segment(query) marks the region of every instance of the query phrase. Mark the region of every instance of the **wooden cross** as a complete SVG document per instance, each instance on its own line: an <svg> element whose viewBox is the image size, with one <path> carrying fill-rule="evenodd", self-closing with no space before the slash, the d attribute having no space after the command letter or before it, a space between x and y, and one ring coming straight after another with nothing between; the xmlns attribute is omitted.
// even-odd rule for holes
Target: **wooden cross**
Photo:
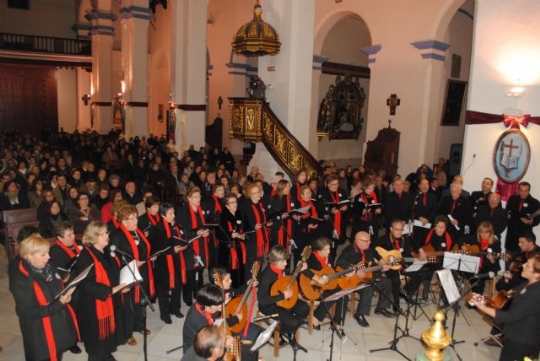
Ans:
<svg viewBox="0 0 540 361"><path fill-rule="evenodd" d="M504 141L502 145L503 149L505 148L509 148L509 155L507 156L511 157L513 149L515 149L520 148L516 145L513 145L513 139L511 139L509 144L504 144Z"/></svg>
<svg viewBox="0 0 540 361"><path fill-rule="evenodd" d="M390 108L390 115L395 115L396 109L396 107L400 105L400 100L397 96L396 94L391 94L391 95L387 100L387 106L391 107Z"/></svg>

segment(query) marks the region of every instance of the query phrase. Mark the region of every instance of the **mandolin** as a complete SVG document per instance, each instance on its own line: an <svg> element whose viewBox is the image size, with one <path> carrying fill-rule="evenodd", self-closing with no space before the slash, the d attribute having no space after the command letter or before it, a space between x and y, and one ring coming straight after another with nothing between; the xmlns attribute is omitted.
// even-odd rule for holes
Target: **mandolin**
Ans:
<svg viewBox="0 0 540 361"><path fill-rule="evenodd" d="M466 296L465 300L471 307L475 306L473 301L476 300L484 299L485 303L488 307L494 308L498 310L505 308L508 303L512 298L514 294L514 290L505 291L501 291L491 299L483 296L476 293L472 293Z"/></svg>
<svg viewBox="0 0 540 361"><path fill-rule="evenodd" d="M296 304L298 297L298 284L296 280L302 269L303 263L305 263L311 254L312 251L311 246L306 246L302 252L301 259L298 263L292 275L283 277L274 282L271 288L270 292L271 296L275 296L281 293L284 293L286 289L291 289L293 295L288 299L284 299L277 302L277 305L283 308L288 309L292 308Z"/></svg>
<svg viewBox="0 0 540 361"><path fill-rule="evenodd" d="M242 296L238 296L232 299L226 306L226 313L229 317L231 315L242 314L242 318L239 323L229 327L233 333L238 333L243 330L247 321L247 306L246 301L250 294L251 294L253 282L256 281L261 266L259 261L256 261L253 265L251 271L251 278L248 284L245 292Z"/></svg>

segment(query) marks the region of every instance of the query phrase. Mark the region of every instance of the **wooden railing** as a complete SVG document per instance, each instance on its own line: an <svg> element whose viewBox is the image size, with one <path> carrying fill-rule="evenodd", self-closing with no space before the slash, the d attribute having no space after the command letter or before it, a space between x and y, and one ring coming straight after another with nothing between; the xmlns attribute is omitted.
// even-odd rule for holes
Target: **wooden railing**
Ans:
<svg viewBox="0 0 540 361"><path fill-rule="evenodd" d="M0 33L0 49L9 50L25 51L47 53L67 55L91 55L91 41L87 40L81 40L64 38L46 37L33 35L29 35L5 33Z"/></svg>
<svg viewBox="0 0 540 361"><path fill-rule="evenodd" d="M229 98L230 116L230 123L229 136L248 142L262 142L276 161L293 180L297 172L301 170L307 170L309 177L317 178L322 175L322 169L315 158L308 151L292 134L278 118L266 102L261 99L245 98Z"/></svg>

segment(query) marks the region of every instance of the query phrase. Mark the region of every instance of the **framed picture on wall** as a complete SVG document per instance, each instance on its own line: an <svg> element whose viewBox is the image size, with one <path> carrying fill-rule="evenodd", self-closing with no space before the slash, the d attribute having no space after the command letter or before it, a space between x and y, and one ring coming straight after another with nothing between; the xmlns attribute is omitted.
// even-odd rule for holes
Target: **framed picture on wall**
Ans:
<svg viewBox="0 0 540 361"><path fill-rule="evenodd" d="M460 123L460 119L464 102L467 86L467 82L457 80L449 79L447 84L446 95L442 115L441 125L446 126L458 126Z"/></svg>

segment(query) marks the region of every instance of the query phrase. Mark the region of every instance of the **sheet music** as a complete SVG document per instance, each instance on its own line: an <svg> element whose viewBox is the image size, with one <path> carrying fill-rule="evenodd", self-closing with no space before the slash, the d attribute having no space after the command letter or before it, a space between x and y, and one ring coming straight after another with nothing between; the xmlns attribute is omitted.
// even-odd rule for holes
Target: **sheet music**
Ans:
<svg viewBox="0 0 540 361"><path fill-rule="evenodd" d="M448 303L451 304L460 298L460 293L457 287L451 271L450 269L445 269L437 271L439 279L444 291L447 298Z"/></svg>
<svg viewBox="0 0 540 361"><path fill-rule="evenodd" d="M273 320L271 324L262 332L259 335L256 341L250 350L250 352L255 352L267 343L273 335L273 333L279 321Z"/></svg>
<svg viewBox="0 0 540 361"><path fill-rule="evenodd" d="M420 270L426 263L429 263L425 260L415 260L411 265L404 270L404 272L408 273L411 272L416 272Z"/></svg>
<svg viewBox="0 0 540 361"><path fill-rule="evenodd" d="M52 300L47 304L49 304L66 293L67 293L69 289L75 287L83 281L87 276L89 272L94 265L93 263L92 263L76 277L60 292L55 296L53 300Z"/></svg>
<svg viewBox="0 0 540 361"><path fill-rule="evenodd" d="M422 222L419 220L414 220L413 225L419 227L429 229L431 229L432 225L431 223L426 223L426 225L422 225Z"/></svg>
<svg viewBox="0 0 540 361"><path fill-rule="evenodd" d="M480 266L481 258L476 256L472 256L458 253L445 252L443 260L443 268L471 273L477 273Z"/></svg>
<svg viewBox="0 0 540 361"><path fill-rule="evenodd" d="M143 279L139 272L136 262L136 260L133 260L123 267L120 272L120 279L119 284L124 284L128 286L128 287L136 283L142 282Z"/></svg>
<svg viewBox="0 0 540 361"><path fill-rule="evenodd" d="M157 256L169 250L170 248L170 246L167 246L167 247L161 250L156 252L149 257L150 258L155 257L153 256Z"/></svg>

